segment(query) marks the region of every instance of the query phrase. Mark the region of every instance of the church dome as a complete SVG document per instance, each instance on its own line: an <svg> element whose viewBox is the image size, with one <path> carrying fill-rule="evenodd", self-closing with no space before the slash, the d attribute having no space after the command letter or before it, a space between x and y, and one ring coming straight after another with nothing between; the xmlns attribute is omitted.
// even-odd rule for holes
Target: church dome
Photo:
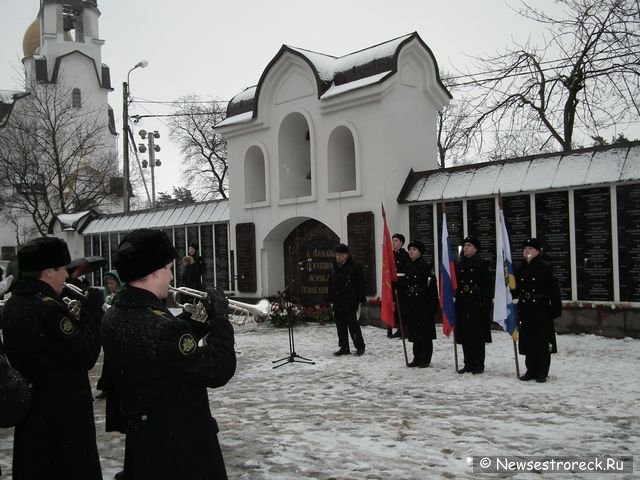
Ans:
<svg viewBox="0 0 640 480"><path fill-rule="evenodd" d="M40 46L40 21L37 17L29 26L26 31L23 38L23 51L24 57L29 57L34 55ZM64 41L74 41L71 32L64 31Z"/></svg>
<svg viewBox="0 0 640 480"><path fill-rule="evenodd" d="M23 53L25 57L29 57L34 55L36 51L40 46L40 22L37 17L29 26L26 31L23 38Z"/></svg>

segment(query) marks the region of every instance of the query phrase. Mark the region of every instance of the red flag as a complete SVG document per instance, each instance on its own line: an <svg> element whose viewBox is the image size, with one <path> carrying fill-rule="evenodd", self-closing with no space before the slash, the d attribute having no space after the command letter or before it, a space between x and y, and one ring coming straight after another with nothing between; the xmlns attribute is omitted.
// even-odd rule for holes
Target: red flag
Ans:
<svg viewBox="0 0 640 480"><path fill-rule="evenodd" d="M392 282L397 281L397 275L395 259L390 235L387 224L384 207L382 204L383 230L382 273L381 317L382 321L391 327L395 325L394 314L394 307Z"/></svg>

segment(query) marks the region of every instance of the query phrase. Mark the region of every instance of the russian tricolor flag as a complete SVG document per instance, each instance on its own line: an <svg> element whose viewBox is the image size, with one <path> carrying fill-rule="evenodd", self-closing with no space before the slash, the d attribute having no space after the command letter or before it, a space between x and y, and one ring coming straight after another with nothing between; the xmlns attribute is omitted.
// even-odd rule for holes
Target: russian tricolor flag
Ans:
<svg viewBox="0 0 640 480"><path fill-rule="evenodd" d="M454 300L453 294L457 287L457 283L454 262L452 258L449 243L446 215L443 207L442 224L442 253L440 261L440 303L443 314L443 333L448 337L456 324Z"/></svg>

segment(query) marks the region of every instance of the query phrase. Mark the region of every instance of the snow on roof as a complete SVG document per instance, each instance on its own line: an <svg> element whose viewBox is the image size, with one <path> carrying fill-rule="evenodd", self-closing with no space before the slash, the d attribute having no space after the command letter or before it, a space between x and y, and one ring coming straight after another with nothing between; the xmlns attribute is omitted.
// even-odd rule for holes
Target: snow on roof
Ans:
<svg viewBox="0 0 640 480"><path fill-rule="evenodd" d="M14 102L16 96L20 96L24 94L25 92L10 90L0 90L0 102L9 104Z"/></svg>
<svg viewBox="0 0 640 480"><path fill-rule="evenodd" d="M321 80L328 82L332 82L336 74L340 72L345 72L363 65L366 65L380 59L393 56L401 43L413 34L408 34L371 47L370 47L339 57L324 54L296 47L289 46L287 47L300 53L312 62Z"/></svg>
<svg viewBox="0 0 640 480"><path fill-rule="evenodd" d="M87 217L92 215L96 215L95 211L89 210L85 211L70 213L61 213L55 216L54 221L59 221L61 230L79 230L80 222Z"/></svg>
<svg viewBox="0 0 640 480"><path fill-rule="evenodd" d="M216 128L226 126L237 124L246 123L251 120L253 115L253 111L249 111L247 112L241 113L227 118L221 122L216 125Z"/></svg>
<svg viewBox="0 0 640 480"><path fill-rule="evenodd" d="M431 201L445 199L486 196L500 193L513 193L545 190L640 180L640 141L628 144L589 148L567 153L546 154L533 157L519 158L430 171L411 173L407 179L406 190L399 198L400 203Z"/></svg>
<svg viewBox="0 0 640 480"><path fill-rule="evenodd" d="M384 80L396 70L396 55L401 45L414 37L423 43L418 34L414 32L340 57L319 53L301 48L284 45L265 70L262 77L284 52L292 52L301 56L308 62L318 78L319 95L321 100L333 97L340 94L371 85ZM260 90L260 84L237 95L229 102L227 109L227 121L222 122L219 126L227 126L234 123L247 122L253 118L256 101L256 95ZM251 112L251 117L243 116L239 122L229 122L228 119L248 113ZM445 86L440 83L441 87L446 90Z"/></svg>
<svg viewBox="0 0 640 480"><path fill-rule="evenodd" d="M228 222L229 218L228 200L217 200L213 201L159 209L153 209L122 214L105 215L91 221L84 230L83 234L88 235L102 234L118 232L125 232L139 228L168 228L187 225Z"/></svg>
<svg viewBox="0 0 640 480"><path fill-rule="evenodd" d="M391 71L386 71L379 74L364 78L351 82L339 85L332 84L330 88L320 97L322 100L327 99L332 97L343 93L349 91L369 85L376 83L381 80L386 76L391 74Z"/></svg>

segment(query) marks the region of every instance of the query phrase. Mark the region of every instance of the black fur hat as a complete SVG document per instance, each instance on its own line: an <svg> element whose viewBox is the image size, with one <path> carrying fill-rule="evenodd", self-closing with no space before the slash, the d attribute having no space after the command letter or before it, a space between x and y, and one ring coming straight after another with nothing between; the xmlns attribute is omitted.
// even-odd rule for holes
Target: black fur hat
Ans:
<svg viewBox="0 0 640 480"><path fill-rule="evenodd" d="M346 244L341 243L337 245L334 250L335 253L350 253L350 249L349 248Z"/></svg>
<svg viewBox="0 0 640 480"><path fill-rule="evenodd" d="M66 266L71 260L68 248L65 241L56 237L39 237L28 242L22 247L18 253L18 267L21 272L38 272L50 268L57 268Z"/></svg>
<svg viewBox="0 0 640 480"><path fill-rule="evenodd" d="M403 245L405 242L405 236L399 233L394 233L392 237L393 238L398 238L402 243Z"/></svg>
<svg viewBox="0 0 640 480"><path fill-rule="evenodd" d="M421 254L424 254L425 248L425 246L423 242L416 240L412 240L408 245L407 249L411 248L415 248L419 250Z"/></svg>
<svg viewBox="0 0 640 480"><path fill-rule="evenodd" d="M476 249L476 250L480 252L481 246L480 242L477 237L473 236L468 236L462 241L461 245L464 245L465 243L469 243L473 245Z"/></svg>
<svg viewBox="0 0 640 480"><path fill-rule="evenodd" d="M139 229L131 232L122 239L114 258L114 266L123 282L129 282L142 278L159 269L178 258L178 254L167 235L163 231L148 229Z"/></svg>
<svg viewBox="0 0 640 480"><path fill-rule="evenodd" d="M536 238L531 237L533 238L529 238L524 242L522 247L523 249L528 246L536 249L541 252L542 252L542 246L540 241Z"/></svg>

